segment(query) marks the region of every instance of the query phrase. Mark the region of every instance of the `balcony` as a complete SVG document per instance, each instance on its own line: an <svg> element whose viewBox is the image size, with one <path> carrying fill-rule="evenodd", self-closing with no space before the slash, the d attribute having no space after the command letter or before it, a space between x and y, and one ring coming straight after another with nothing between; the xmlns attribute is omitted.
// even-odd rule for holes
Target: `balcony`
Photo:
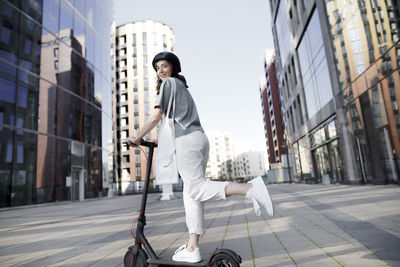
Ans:
<svg viewBox="0 0 400 267"><path fill-rule="evenodd" d="M124 101L122 101L118 103L118 106L122 106L120 107L125 106L127 107L128 105L128 101L126 100Z"/></svg>
<svg viewBox="0 0 400 267"><path fill-rule="evenodd" d="M120 95L124 93L127 93L128 91L128 89L126 88L122 88L124 89L119 89L118 92L119 96Z"/></svg>
<svg viewBox="0 0 400 267"><path fill-rule="evenodd" d="M130 163L128 162L121 162L121 167L124 168L130 168Z"/></svg>
<svg viewBox="0 0 400 267"><path fill-rule="evenodd" d="M120 126L119 128L121 131L124 130L129 130L129 125L122 125L124 126Z"/></svg>
<svg viewBox="0 0 400 267"><path fill-rule="evenodd" d="M120 83L127 82L127 77L123 77L125 78L121 78L117 79L117 82Z"/></svg>
<svg viewBox="0 0 400 267"><path fill-rule="evenodd" d="M127 150L121 150L120 156L121 155L122 156L129 155L129 149Z"/></svg>

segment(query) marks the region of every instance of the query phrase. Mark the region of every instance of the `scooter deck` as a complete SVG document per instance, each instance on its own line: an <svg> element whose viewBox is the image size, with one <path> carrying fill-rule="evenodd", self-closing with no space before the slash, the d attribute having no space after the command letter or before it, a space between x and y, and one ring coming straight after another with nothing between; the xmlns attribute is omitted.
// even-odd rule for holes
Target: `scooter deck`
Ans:
<svg viewBox="0 0 400 267"><path fill-rule="evenodd" d="M147 261L150 265L151 266L186 266L191 267L189 266L198 267L204 267L208 266L208 262L204 260L200 262L196 263L181 262L177 262L170 259L165 259L161 258L159 259L148 259Z"/></svg>

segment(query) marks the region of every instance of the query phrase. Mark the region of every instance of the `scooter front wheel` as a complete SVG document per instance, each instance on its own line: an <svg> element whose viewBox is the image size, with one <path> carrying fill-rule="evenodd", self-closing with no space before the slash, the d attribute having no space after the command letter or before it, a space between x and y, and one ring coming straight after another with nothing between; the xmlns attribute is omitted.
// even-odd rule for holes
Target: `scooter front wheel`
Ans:
<svg viewBox="0 0 400 267"><path fill-rule="evenodd" d="M130 247L126 253L124 259L124 266L127 267L146 267L148 266L147 261L148 257L145 251L140 247L138 248ZM136 249L136 253L135 251Z"/></svg>
<svg viewBox="0 0 400 267"><path fill-rule="evenodd" d="M214 256L211 260L209 266L214 267L240 267L240 264L237 259L227 253L218 253L214 255Z"/></svg>

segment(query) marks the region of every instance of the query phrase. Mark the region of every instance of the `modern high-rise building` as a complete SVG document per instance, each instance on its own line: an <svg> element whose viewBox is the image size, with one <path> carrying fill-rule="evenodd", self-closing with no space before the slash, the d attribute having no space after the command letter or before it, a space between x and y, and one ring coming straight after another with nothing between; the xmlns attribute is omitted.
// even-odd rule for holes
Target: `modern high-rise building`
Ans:
<svg viewBox="0 0 400 267"><path fill-rule="evenodd" d="M249 158L249 162L250 168L249 166L250 171L250 175L254 177L255 176L264 176L267 174L265 156L265 152L261 151L248 151Z"/></svg>
<svg viewBox="0 0 400 267"><path fill-rule="evenodd" d="M140 21L117 26L112 36L113 44L115 79L113 117L115 124L115 128L114 136L115 144L116 180L118 184L118 190L122 194L141 190L145 176L146 168L146 158L139 148L128 148L125 144L128 137L133 137L148 118L154 107L157 95L155 85L156 85L157 77L152 65L152 59L158 53L164 51L174 51L174 34L172 29L168 26L162 23L153 21ZM156 139L157 135L157 129L154 129L144 138L149 139Z"/></svg>
<svg viewBox="0 0 400 267"><path fill-rule="evenodd" d="M378 184L399 181L400 165L399 157L400 149L400 121L399 116L400 94L400 80L399 5L398 1L386 0L347 1L339 0L326 1L322 0L296 1L283 0L279 1L270 0L274 39L277 57L278 80L282 93L282 106L291 153L294 157L296 179L327 183L334 182L354 183L367 182Z"/></svg>
<svg viewBox="0 0 400 267"><path fill-rule="evenodd" d="M96 0L88 1L71 1L67 0L51 1L4 1L0 1L0 62L0 206L12 206L70 200L81 200L105 195L110 180L108 160L108 144L112 137L110 60L108 56L110 43L111 3Z"/></svg>
<svg viewBox="0 0 400 267"><path fill-rule="evenodd" d="M234 178L239 179L239 181L246 181L247 178L250 177L251 173L250 172L250 161L249 154L245 152L241 152L243 153L237 153L237 155L235 155L234 166Z"/></svg>
<svg viewBox="0 0 400 267"><path fill-rule="evenodd" d="M207 131L207 136L210 144L210 148L206 171L206 178L212 180L219 180L248 179L260 175L262 176L266 174L266 166L264 152L260 151L253 151L250 145L233 141L230 134L226 132L214 131Z"/></svg>
<svg viewBox="0 0 400 267"><path fill-rule="evenodd" d="M266 154L262 151L254 151L248 144L234 143L234 178L240 181L246 181L251 179L257 176L264 176L267 174L266 169L266 164L264 154Z"/></svg>
<svg viewBox="0 0 400 267"><path fill-rule="evenodd" d="M206 133L210 144L209 158L207 163L206 174L206 178L214 180L219 179L232 179L234 176L234 153L230 134L224 132L214 131L209 131Z"/></svg>
<svg viewBox="0 0 400 267"><path fill-rule="evenodd" d="M275 65L275 54L266 51L264 65L264 70L265 74L260 81L260 95L263 115L265 135L267 148L269 167L271 170L271 164L280 163L287 152L285 145L284 147L285 142L284 137L284 125L282 117L280 94L279 88L277 80L277 75Z"/></svg>

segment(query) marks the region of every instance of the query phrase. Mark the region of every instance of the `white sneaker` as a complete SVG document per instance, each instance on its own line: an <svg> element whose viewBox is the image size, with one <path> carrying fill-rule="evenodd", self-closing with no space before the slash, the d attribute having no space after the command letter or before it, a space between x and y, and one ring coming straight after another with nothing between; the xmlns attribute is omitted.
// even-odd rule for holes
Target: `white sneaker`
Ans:
<svg viewBox="0 0 400 267"><path fill-rule="evenodd" d="M198 246L193 252L190 252L186 247L186 245L182 245L182 246L178 248L172 258L173 261L184 262L196 263L201 261L201 256L200 251Z"/></svg>
<svg viewBox="0 0 400 267"><path fill-rule="evenodd" d="M274 213L272 201L268 192L267 188L262 179L260 175L254 179L248 182L253 184L252 187L248 191L246 195L246 198L250 198L252 199L256 215L259 216L261 215L260 205L264 207L268 214L268 215L273 216Z"/></svg>

